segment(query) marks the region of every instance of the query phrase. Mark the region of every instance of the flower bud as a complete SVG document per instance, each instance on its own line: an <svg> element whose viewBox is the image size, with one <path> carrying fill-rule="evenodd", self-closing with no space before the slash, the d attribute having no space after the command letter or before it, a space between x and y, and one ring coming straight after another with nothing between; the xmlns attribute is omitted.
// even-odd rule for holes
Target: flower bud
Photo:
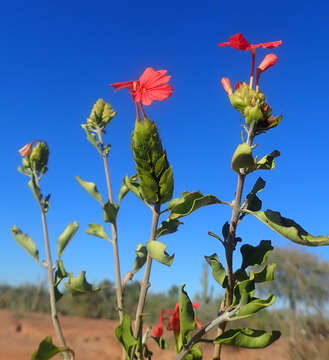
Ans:
<svg viewBox="0 0 329 360"><path fill-rule="evenodd" d="M233 92L232 89L230 82L230 79L228 78L222 78L221 81L221 83L224 89L228 94L228 95L232 95Z"/></svg>
<svg viewBox="0 0 329 360"><path fill-rule="evenodd" d="M33 141L29 143L24 146L20 149L18 150L20 155L23 157L27 156L31 153L32 149L32 144L33 146L34 141Z"/></svg>
<svg viewBox="0 0 329 360"><path fill-rule="evenodd" d="M266 70L270 67L276 64L277 60L278 59L276 55L272 54L267 54L261 63L256 70L262 72Z"/></svg>
<svg viewBox="0 0 329 360"><path fill-rule="evenodd" d="M113 118L116 114L116 111L114 111L111 105L103 100L104 99L98 99L94 106L93 107L90 115L88 119L87 120L87 124L92 128L90 129L95 129L99 127L103 128L108 124L110 123Z"/></svg>
<svg viewBox="0 0 329 360"><path fill-rule="evenodd" d="M45 141L41 141L36 144L36 145L32 150L29 156L30 163L32 164L32 169L35 169L35 171L43 173L47 171L47 166L49 154L49 148Z"/></svg>

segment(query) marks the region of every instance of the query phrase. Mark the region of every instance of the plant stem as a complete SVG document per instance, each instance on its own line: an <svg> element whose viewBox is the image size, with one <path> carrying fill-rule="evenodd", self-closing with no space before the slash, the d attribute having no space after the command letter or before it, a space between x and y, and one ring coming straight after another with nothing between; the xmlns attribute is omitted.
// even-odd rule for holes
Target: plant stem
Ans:
<svg viewBox="0 0 329 360"><path fill-rule="evenodd" d="M247 174L244 168L238 175L238 181L235 196L235 198L232 203L232 213L229 228L229 232L228 237L225 243L226 271L228 279L228 283L225 295L225 298L222 311L227 309L231 306L233 298L233 292L235 284L235 281L233 273L233 253L235 249L236 245L236 231L241 211L241 201L244 184ZM255 121L250 126L248 133L247 144L251 146L255 135ZM212 360L220 360L221 346L220 344L215 344ZM225 330L227 322L223 322L219 325L217 336L220 336Z"/></svg>
<svg viewBox="0 0 329 360"><path fill-rule="evenodd" d="M239 308L240 307L237 307L229 312L227 312L227 311L219 315L218 317L211 321L195 334L194 334L189 342L184 346L184 350L178 354L178 356L174 359L177 360L181 360L185 357L184 356L188 354L193 345L200 341L203 336L217 326L219 326L223 323L225 323L229 321L234 314L238 312Z"/></svg>
<svg viewBox="0 0 329 360"><path fill-rule="evenodd" d="M150 286L149 282L152 263L152 259L148 252L146 263L143 280L142 279L139 300L136 312L136 316L134 334L135 337L140 339L142 335L143 319L143 313L146 300L147 291ZM158 225L160 213L160 204L156 204L152 210L152 224L150 237L150 241L156 241L156 232Z"/></svg>
<svg viewBox="0 0 329 360"><path fill-rule="evenodd" d="M123 318L123 294L121 278L120 263L119 257L118 240L117 227L116 222L112 223L111 222L112 239L113 249L113 253L115 265L115 274L116 290L117 304L119 315L120 323ZM102 150L101 155L103 160L106 179L108 194L108 199L111 204L113 204L113 196L110 178L110 174L109 169L107 156L104 150L104 145L102 137L102 130L98 128L97 133Z"/></svg>
<svg viewBox="0 0 329 360"><path fill-rule="evenodd" d="M37 200L40 208L45 245L47 261L46 267L48 276L49 291L50 297L50 301L51 315L53 326L61 347L66 349L67 347L63 332L60 323L57 312L56 306L55 291L53 277L53 267L49 241L48 231L46 217L46 213L43 206L41 200ZM67 351L63 352L63 356L65 360L69 360L72 358ZM37 187L40 188L39 183L39 179L35 173L33 174Z"/></svg>

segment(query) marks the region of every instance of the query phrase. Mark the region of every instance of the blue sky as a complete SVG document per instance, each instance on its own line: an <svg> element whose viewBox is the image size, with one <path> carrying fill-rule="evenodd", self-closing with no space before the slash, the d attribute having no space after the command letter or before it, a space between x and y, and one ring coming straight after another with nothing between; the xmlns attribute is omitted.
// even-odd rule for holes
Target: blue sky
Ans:
<svg viewBox="0 0 329 360"><path fill-rule="evenodd" d="M279 59L275 67L263 74L261 86L275 114L283 113L283 124L257 139L258 146L254 154L264 155L276 149L282 151L275 171L251 174L245 187L249 190L259 175L268 183L261 195L264 208L276 210L300 223L311 233L328 235L328 157L328 82L328 17L329 5L324 1L306 2L224 2L212 1L194 2L182 0L161 2L63 1L16 1L3 3L1 10L0 33L1 54L0 58L2 134L1 219L0 236L2 241L0 281L13 284L42 281L45 272L11 239L10 227L14 224L30 235L45 258L39 210L26 184L27 179L16 171L20 161L17 149L35 138L47 140L51 150L48 175L42 180L43 192L52 194L48 221L54 258L56 253L56 240L68 223L77 220L81 228L66 250L63 259L67 270L76 274L86 269L89 281L96 282L106 278L114 279L111 243L84 234L88 223L101 221L102 215L98 205L76 182L75 176L95 182L105 198L106 189L102 162L95 150L86 140L80 124L84 122L96 100L102 98L111 103L118 113L110 126L105 140L112 145L110 165L114 193L117 197L123 176L134 174L134 165L130 148L130 139L135 117L135 108L127 91L113 92L108 83L138 79L147 66L168 70L174 90L172 97L166 101L153 103L146 111L150 118L156 121L175 176L175 198L184 190L215 194L220 199L232 201L236 185L236 175L230 168L231 157L240 140L241 120L239 114L232 108L220 84L221 77L230 77L232 81L248 81L251 54L229 48L220 48L216 45L241 31L251 43L282 40L284 45L274 50L257 50L257 64L267 53L274 52ZM154 265L151 280L153 290L167 289L171 284L187 284L187 292L199 291L203 256L216 252L223 260L223 250L215 240L207 235L208 230L220 233L221 225L230 218L230 209L225 206L210 206L184 219L184 224L177 233L163 238L169 253L176 253L175 261L170 269L158 263ZM129 194L122 204L118 220L122 274L131 269L137 244L148 240L151 221L150 211L133 196ZM237 231L244 241L256 245L261 239L272 239L275 246L285 246L289 243L254 219L247 217ZM309 250L329 261L329 252L327 246ZM236 264L241 263L237 253Z"/></svg>

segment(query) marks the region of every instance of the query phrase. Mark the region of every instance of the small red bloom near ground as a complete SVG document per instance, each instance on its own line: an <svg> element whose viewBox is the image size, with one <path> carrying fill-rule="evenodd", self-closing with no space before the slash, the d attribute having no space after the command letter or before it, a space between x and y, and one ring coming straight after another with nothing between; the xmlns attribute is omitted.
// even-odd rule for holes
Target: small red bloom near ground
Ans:
<svg viewBox="0 0 329 360"><path fill-rule="evenodd" d="M20 149L18 150L20 155L23 157L28 156L30 154L32 150L32 146L35 141L33 141L29 143L24 146Z"/></svg>
<svg viewBox="0 0 329 360"><path fill-rule="evenodd" d="M251 44L246 40L242 34L243 33L239 33L230 37L228 42L224 42L217 44L222 47L225 46L229 46L238 50L248 50L255 49L259 47L270 49L275 48L281 45L282 41L281 40L277 41L255 44Z"/></svg>
<svg viewBox="0 0 329 360"><path fill-rule="evenodd" d="M159 338L162 336L163 332L163 324L164 314L165 310L163 308L161 311L159 322L156 328L154 329L153 334L154 337Z"/></svg>
<svg viewBox="0 0 329 360"><path fill-rule="evenodd" d="M172 86L168 83L171 77L167 75L167 70L159 70L157 71L149 67L144 72L138 80L134 81L122 82L110 84L116 91L120 89L125 88L131 90L131 94L133 99L136 103L140 103L144 105L149 105L155 100L163 101L169 98L173 92Z"/></svg>

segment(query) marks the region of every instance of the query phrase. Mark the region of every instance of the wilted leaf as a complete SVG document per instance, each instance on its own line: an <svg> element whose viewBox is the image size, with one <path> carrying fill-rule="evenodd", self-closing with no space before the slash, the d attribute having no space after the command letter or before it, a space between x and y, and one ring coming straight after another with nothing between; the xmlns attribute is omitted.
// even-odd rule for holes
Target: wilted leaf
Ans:
<svg viewBox="0 0 329 360"><path fill-rule="evenodd" d="M54 283L55 297L56 302L64 295L59 291L58 287L62 280L68 276L68 274L65 269L63 264L62 260L57 260L57 268L55 272L55 279Z"/></svg>
<svg viewBox="0 0 329 360"><path fill-rule="evenodd" d="M166 245L158 241L148 241L146 245L150 256L154 259L165 265L170 266L172 263L174 259L174 254L170 256L165 250L167 247Z"/></svg>
<svg viewBox="0 0 329 360"><path fill-rule="evenodd" d="M293 220L288 218L282 217L280 213L275 211L269 210L264 211L266 212L261 211L255 212L249 212L273 230L281 235L286 238L296 243L303 245L310 246L314 246L329 245L329 236L314 236L310 234L298 224Z"/></svg>
<svg viewBox="0 0 329 360"><path fill-rule="evenodd" d="M134 275L137 272L142 268L146 261L147 257L147 250L146 246L142 244L138 244L138 245L135 251L136 257L134 261L133 270Z"/></svg>
<svg viewBox="0 0 329 360"><path fill-rule="evenodd" d="M73 237L77 231L79 227L78 223L77 222L73 222L69 224L64 231L59 237L57 241L57 250L58 258L60 258L64 250L69 242Z"/></svg>
<svg viewBox="0 0 329 360"><path fill-rule="evenodd" d="M29 179L28 185L31 190L33 194L33 195L38 202L41 201L42 197L42 195L40 189L36 183L33 175L31 179L30 181Z"/></svg>
<svg viewBox="0 0 329 360"><path fill-rule="evenodd" d="M114 204L109 201L104 204L103 205L103 211L104 221L107 222L114 224L115 224L118 211L119 211L119 206L118 204Z"/></svg>
<svg viewBox="0 0 329 360"><path fill-rule="evenodd" d="M161 236L173 233L177 231L179 225L183 224L183 223L176 219L173 220L169 219L167 220L162 222L158 229L157 230L157 238L159 238Z"/></svg>
<svg viewBox="0 0 329 360"><path fill-rule="evenodd" d="M276 264L269 264L265 266L264 267L261 271L257 272L254 273L254 281L257 283L266 282L274 280L274 273L276 266Z"/></svg>
<svg viewBox="0 0 329 360"><path fill-rule="evenodd" d="M81 125L81 126L84 130L86 134L87 139L99 152L99 141L97 141L96 136L96 135L88 130L88 125L84 124Z"/></svg>
<svg viewBox="0 0 329 360"><path fill-rule="evenodd" d="M282 334L278 331L272 331L270 334L262 330L257 330L246 328L241 329L237 329L230 329L226 331L221 335L214 340L214 344L223 344L230 345L247 348L264 348L268 346L278 339Z"/></svg>
<svg viewBox="0 0 329 360"><path fill-rule="evenodd" d="M214 279L224 288L226 275L225 269L220 262L218 258L217 254L213 254L209 256L205 256L205 259L212 269L212 274Z"/></svg>
<svg viewBox="0 0 329 360"><path fill-rule="evenodd" d="M248 317L257 312L265 308L270 306L275 302L276 298L273 294L271 294L265 299L253 298L246 304L241 306L240 310L238 311L234 317L234 321L235 320Z"/></svg>
<svg viewBox="0 0 329 360"><path fill-rule="evenodd" d="M255 247L249 244L243 245L240 250L243 259L241 269L245 269L249 266L260 265L264 263L265 262L268 255L269 251L273 250L273 247L271 245L271 241L269 240L262 240L259 245Z"/></svg>
<svg viewBox="0 0 329 360"><path fill-rule="evenodd" d="M63 283L72 296L75 296L87 293L98 291L102 288L96 288L94 290L91 284L87 282L85 274L86 274L86 271L82 271L79 275L75 277L74 278L72 274L69 275L69 279L67 283Z"/></svg>
<svg viewBox="0 0 329 360"><path fill-rule="evenodd" d="M100 194L97 189L96 185L94 183L85 181L83 180L78 176L76 176L76 179L83 188L95 199L100 203L103 204L102 202L102 198Z"/></svg>
<svg viewBox="0 0 329 360"><path fill-rule="evenodd" d="M23 233L17 226L12 226L12 235L17 243L26 251L36 260L39 261L39 252L37 248L36 249L36 245L33 241L28 235Z"/></svg>
<svg viewBox="0 0 329 360"><path fill-rule="evenodd" d="M184 290L185 285L184 285L180 287L179 307L180 321L180 335L182 336L183 344L186 344L187 340L187 336L190 331L194 330L195 326L195 316L192 303L189 298L187 294Z"/></svg>
<svg viewBox="0 0 329 360"><path fill-rule="evenodd" d="M104 229L104 226L101 225L96 223L89 223L88 226L89 226L87 230L86 231L87 234L95 236L100 238L111 241L110 240Z"/></svg>
<svg viewBox="0 0 329 360"><path fill-rule="evenodd" d="M172 220L181 218L190 214L194 211L200 208L208 205L217 204L221 204L221 201L216 197L212 195L204 195L199 191L195 192L183 192L181 198L177 198L173 200L168 204L168 208L171 212L170 213L169 219L173 219Z"/></svg>

